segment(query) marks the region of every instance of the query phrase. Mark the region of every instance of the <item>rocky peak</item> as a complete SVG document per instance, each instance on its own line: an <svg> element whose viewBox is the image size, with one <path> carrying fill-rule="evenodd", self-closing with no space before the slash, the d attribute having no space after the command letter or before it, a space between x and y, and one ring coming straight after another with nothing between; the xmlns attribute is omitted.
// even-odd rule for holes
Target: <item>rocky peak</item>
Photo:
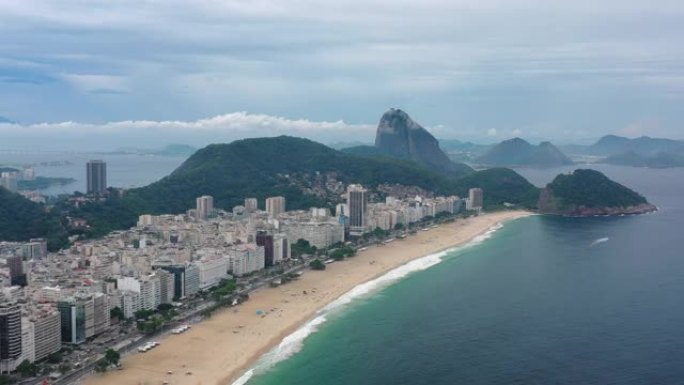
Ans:
<svg viewBox="0 0 684 385"><path fill-rule="evenodd" d="M471 170L467 167L452 163L440 148L438 142L428 131L415 121L403 110L392 108L383 114L378 125L375 142L375 147L383 154L401 158L410 159L441 171L448 170L452 171L458 168L459 172L466 173Z"/></svg>

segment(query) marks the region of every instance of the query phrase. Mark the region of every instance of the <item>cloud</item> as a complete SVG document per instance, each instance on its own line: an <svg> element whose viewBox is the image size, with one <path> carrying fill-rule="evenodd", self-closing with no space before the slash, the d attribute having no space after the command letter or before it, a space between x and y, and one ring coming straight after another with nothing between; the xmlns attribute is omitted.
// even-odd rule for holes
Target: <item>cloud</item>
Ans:
<svg viewBox="0 0 684 385"><path fill-rule="evenodd" d="M491 128L487 130L487 136L492 137L498 136L497 135L498 133L496 128Z"/></svg>
<svg viewBox="0 0 684 385"><path fill-rule="evenodd" d="M245 112L236 112L192 121L163 121L141 120L121 121L98 124L82 123L69 121L56 123L46 123L23 125L0 122L0 134L10 136L32 138L37 141L41 138L64 135L78 136L86 139L99 140L103 137L116 137L123 141L148 140L153 139L157 141L179 140L196 144L205 144L222 140L232 140L247 137L262 137L284 135L300 136L312 138L333 139L368 138L375 134L375 125L349 124L343 121L314 121L303 119L292 119L262 114L252 114Z"/></svg>

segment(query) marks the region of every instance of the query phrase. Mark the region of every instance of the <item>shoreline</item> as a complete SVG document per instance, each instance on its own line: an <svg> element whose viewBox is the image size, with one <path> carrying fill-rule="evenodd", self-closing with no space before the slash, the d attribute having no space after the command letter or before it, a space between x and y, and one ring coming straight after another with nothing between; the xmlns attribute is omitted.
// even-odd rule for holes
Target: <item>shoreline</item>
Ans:
<svg viewBox="0 0 684 385"><path fill-rule="evenodd" d="M499 224L533 214L526 211L502 211L458 220L408 237L385 245L372 247L345 261L329 264L324 272L307 270L299 280L274 288L263 288L250 293L250 300L234 308L226 308L197 324L186 333L164 337L159 347L147 353L130 355L122 359L124 370L90 375L82 379L81 383L92 385L163 383L192 385L199 384L244 384L251 376L251 370L260 363L261 358L277 349L299 331L336 308L335 303L349 297L349 301L339 304L344 305L363 293L354 295L353 291L366 284L371 285L382 277L405 266L407 272L395 278L390 277L365 292L374 291L378 286L388 284L414 271L430 267L438 262L411 269L411 263L470 243ZM192 371L192 375L184 375L185 371ZM170 376L166 371L174 371Z"/></svg>

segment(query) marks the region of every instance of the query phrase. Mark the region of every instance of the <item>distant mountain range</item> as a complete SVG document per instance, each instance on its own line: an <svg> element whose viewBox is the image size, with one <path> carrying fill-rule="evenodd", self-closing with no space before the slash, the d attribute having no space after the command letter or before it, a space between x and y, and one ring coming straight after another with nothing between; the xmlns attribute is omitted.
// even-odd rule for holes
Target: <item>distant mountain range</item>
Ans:
<svg viewBox="0 0 684 385"><path fill-rule="evenodd" d="M7 118L0 116L0 124L5 123L12 124L16 123L15 122Z"/></svg>
<svg viewBox="0 0 684 385"><path fill-rule="evenodd" d="M572 160L562 153L559 149L549 142L542 142L537 147L520 138L514 138L512 139L503 141L489 150L483 155L475 159L475 162L485 165L506 166L554 167L573 164Z"/></svg>
<svg viewBox="0 0 684 385"><path fill-rule="evenodd" d="M632 139L614 135L607 135L598 140L595 144L588 146L574 146L566 149L576 155L588 155L600 158L598 162L611 164L638 167L662 168L675 167L684 167L684 141L660 138L653 138L644 136Z"/></svg>

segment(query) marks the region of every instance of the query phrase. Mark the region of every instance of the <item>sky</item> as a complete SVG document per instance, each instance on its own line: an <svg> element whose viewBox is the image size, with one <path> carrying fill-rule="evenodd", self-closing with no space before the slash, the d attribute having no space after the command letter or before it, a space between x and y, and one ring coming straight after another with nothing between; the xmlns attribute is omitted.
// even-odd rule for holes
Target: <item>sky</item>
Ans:
<svg viewBox="0 0 684 385"><path fill-rule="evenodd" d="M515 136L561 143L583 143L609 133L633 137L644 135L684 139L684 2L679 0L376 0L196 0L190 1L168 0L6 0L0 1L0 106L0 148L15 146L126 146L151 147L176 142L197 145L240 138L285 134L303 136L326 142L353 141L371 142L381 114L390 107L402 108L439 138L494 142Z"/></svg>

